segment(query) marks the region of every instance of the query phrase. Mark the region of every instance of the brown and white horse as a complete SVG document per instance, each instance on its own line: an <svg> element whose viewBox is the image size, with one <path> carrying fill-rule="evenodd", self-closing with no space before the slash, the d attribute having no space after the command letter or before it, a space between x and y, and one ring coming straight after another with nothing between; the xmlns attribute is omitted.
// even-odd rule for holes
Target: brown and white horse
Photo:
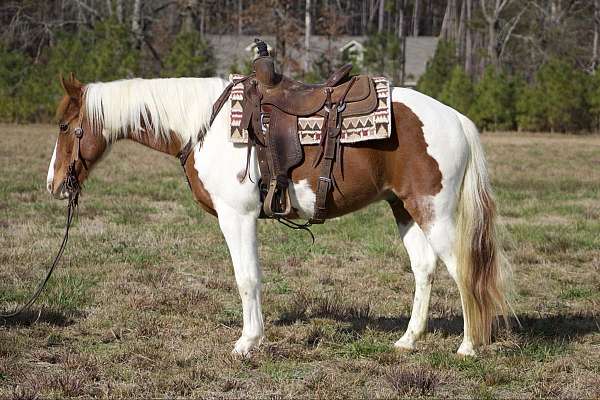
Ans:
<svg viewBox="0 0 600 400"><path fill-rule="evenodd" d="M505 284L508 268L496 239L494 205L484 156L477 129L470 120L456 111L425 95L409 89L394 88L392 94L394 127L391 138L345 146L343 179L338 164L334 170L338 185L329 204L329 218L340 216L362 208L376 201L385 200L390 204L401 236L408 253L415 279L414 303L408 329L395 344L400 349L414 349L416 341L425 331L436 259L441 258L459 289L464 317L464 336L458 354L474 355L476 347L490 340L492 323L497 314L506 315ZM128 138L175 157L191 139L194 149L183 166L196 200L206 210L217 217L230 252L243 309L243 330L233 352L246 355L262 341L264 330L261 303L261 273L257 252L256 226L261 205L255 179L239 182L246 165L246 146L233 144L229 139L229 104L225 105L209 130L208 124L212 105L228 82L219 78L137 79L82 85L72 75L68 80L60 79L65 92L57 111L60 131L48 171L47 188L57 199L68 196L63 183L67 168L76 153L74 130L80 126L84 131L80 146L80 156L91 170L115 141ZM290 191L293 207L300 218L311 218L319 170L311 167L318 152L317 146L305 146L305 163L293 171ZM83 183L89 172L78 159L75 167L79 180ZM251 154L250 173L253 178L260 176L256 158Z"/></svg>

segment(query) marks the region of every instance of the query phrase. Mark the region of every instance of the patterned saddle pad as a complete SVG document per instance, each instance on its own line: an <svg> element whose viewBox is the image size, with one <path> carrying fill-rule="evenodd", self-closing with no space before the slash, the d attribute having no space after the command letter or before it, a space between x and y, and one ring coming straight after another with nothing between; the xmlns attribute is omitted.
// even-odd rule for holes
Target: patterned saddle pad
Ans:
<svg viewBox="0 0 600 400"><path fill-rule="evenodd" d="M378 100L378 105L374 112L366 115L359 116L343 117L342 124L341 143L351 143L379 139L388 139L391 133L391 98L390 83L386 78L374 76L373 80ZM230 140L235 143L248 143L248 132L240 127L243 114L242 104L243 100L243 84L241 83L232 88L230 96L231 110L231 121ZM321 140L321 132L324 120L322 116L298 117L298 134L303 145L319 144ZM242 75L230 75L230 81L242 78Z"/></svg>

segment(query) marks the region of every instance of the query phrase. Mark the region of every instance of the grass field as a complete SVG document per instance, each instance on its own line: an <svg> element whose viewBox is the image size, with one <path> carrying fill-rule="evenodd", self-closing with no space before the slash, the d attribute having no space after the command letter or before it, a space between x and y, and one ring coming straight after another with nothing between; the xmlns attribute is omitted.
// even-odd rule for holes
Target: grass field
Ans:
<svg viewBox="0 0 600 400"><path fill-rule="evenodd" d="M314 228L317 243L311 247L309 237L268 221L260 224L260 252L264 274L264 307L267 337L261 349L248 361L229 355L241 329L241 307L226 247L215 219L196 206L177 161L132 143L118 143L86 184L66 255L41 299L27 315L14 322L0 322L0 398L65 397L290 397L346 398L416 396L479 398L600 398L600 136L586 137L497 133L483 136L505 230L505 246L514 264L515 288L514 307L523 327L501 332L476 360L454 355L461 340L462 322L457 290L442 264L438 267L430 314L429 332L414 353L396 352L392 346L407 326L412 300L413 283L407 259L387 205L381 204ZM46 172L56 132L55 127L0 125L0 309L23 301L41 277L63 237L64 204L49 197L45 190Z"/></svg>

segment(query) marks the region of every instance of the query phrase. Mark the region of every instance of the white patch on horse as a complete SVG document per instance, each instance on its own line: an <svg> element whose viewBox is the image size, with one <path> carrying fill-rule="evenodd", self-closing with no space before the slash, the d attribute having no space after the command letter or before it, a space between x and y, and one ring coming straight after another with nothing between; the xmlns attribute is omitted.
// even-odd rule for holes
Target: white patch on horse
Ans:
<svg viewBox="0 0 600 400"><path fill-rule="evenodd" d="M134 79L86 85L84 97L87 114L94 128L99 127L103 128L102 132L107 142L111 143L131 131L133 135L142 133L144 126L151 126L156 139L169 143L174 132L183 147L191 140L193 145L197 142L199 134L207 129L212 111L212 101L220 95L226 83L222 78L182 78L160 79Z"/></svg>
<svg viewBox="0 0 600 400"><path fill-rule="evenodd" d="M48 192L52 194L53 189L54 169L54 164L55 166L57 147L58 141L56 141L53 152L50 162L47 175L46 186Z"/></svg>
<svg viewBox="0 0 600 400"><path fill-rule="evenodd" d="M423 125L422 129L427 147L427 152L438 164L442 177L442 190L434 196L430 197L434 220L435 225L435 215L444 216L452 213L456 206L469 152L469 148L464 136L462 126L455 110L426 95L410 89L402 88L394 88L391 101L404 103L419 118ZM432 227L428 226L425 230L430 231Z"/></svg>
<svg viewBox="0 0 600 400"><path fill-rule="evenodd" d="M314 214L314 206L316 199L316 195L306 179L304 179L297 182L292 182L289 187L290 200L293 208L297 210L299 217L303 219L310 219Z"/></svg>
<svg viewBox="0 0 600 400"><path fill-rule="evenodd" d="M433 211L432 219L424 230L425 235L436 255L442 259L449 273L459 286L459 267L456 252L457 229L455 216L466 168L470 155L474 151L467 141L463 119L467 119L455 110L430 97L410 89L394 88L391 101L404 103L419 118L423 125L422 129L427 146L427 153L437 161L442 177L442 190L431 198L431 204ZM464 338L458 352L465 355L474 355L473 340L468 334L466 319L464 317ZM415 273L415 279L419 275L427 275L427 265L414 265L411 258L411 268L421 270ZM422 311L413 308L411 320L420 321L422 317ZM399 345L408 344L416 338L407 331L410 339L406 336L401 339ZM419 288L417 282L417 291L428 292Z"/></svg>

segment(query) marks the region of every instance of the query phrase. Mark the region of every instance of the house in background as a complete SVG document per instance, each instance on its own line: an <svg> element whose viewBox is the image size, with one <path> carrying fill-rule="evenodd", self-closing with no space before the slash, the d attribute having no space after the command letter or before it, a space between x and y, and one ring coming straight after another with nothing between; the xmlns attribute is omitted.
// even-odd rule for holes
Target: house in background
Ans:
<svg viewBox="0 0 600 400"><path fill-rule="evenodd" d="M212 45L217 63L217 75L227 78L230 73L233 65L242 65L253 59L256 55L254 40L256 36L244 35L207 35L207 39ZM364 59L364 47L367 37L361 36L340 36L332 39L324 36L312 36L310 43L309 61L313 63L326 56L330 59L341 59L344 52L351 55L351 59L356 63L361 64ZM400 86L414 87L420 77L425 71L427 63L434 55L438 41L438 37L418 36L420 37L406 37L405 78L403 83L395 83ZM306 55L301 45L297 49L289 47L288 58L296 62L300 67ZM274 46L276 41L274 36L260 36L268 45L270 51L277 50Z"/></svg>

